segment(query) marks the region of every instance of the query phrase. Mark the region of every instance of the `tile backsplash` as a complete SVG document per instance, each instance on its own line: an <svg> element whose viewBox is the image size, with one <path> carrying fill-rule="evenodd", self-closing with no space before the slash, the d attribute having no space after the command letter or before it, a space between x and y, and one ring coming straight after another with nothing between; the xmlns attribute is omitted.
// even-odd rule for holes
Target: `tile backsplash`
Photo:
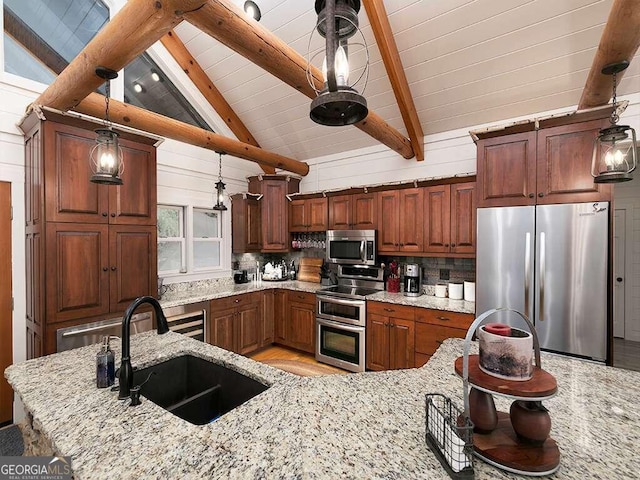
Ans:
<svg viewBox="0 0 640 480"><path fill-rule="evenodd" d="M435 285L439 283L475 281L475 259L461 258L418 257L405 257L379 256L378 260L388 265L392 260L396 260L400 266L400 271L402 275L404 265L412 263L421 265L422 269L423 285Z"/></svg>

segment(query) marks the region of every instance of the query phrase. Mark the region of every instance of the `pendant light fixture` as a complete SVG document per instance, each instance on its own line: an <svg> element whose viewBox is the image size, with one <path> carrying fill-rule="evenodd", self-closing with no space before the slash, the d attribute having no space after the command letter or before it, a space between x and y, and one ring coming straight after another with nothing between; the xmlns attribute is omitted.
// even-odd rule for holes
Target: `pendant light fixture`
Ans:
<svg viewBox="0 0 640 480"><path fill-rule="evenodd" d="M316 123L329 126L342 126L356 123L366 118L368 111L366 99L353 87L364 77L363 93L368 79L369 59L366 41L358 26L358 13L360 9L360 0L316 0L315 7L318 18L315 28L321 36L325 38L325 56L322 66L325 87L319 91L315 88L310 66L317 54L310 58L311 43L313 36L313 31L310 36L307 58L307 79L318 95L311 103L310 118ZM352 85L349 84L349 39L358 32L363 43L352 43L351 46L362 46L366 55L366 62L362 73Z"/></svg>
<svg viewBox="0 0 640 480"><path fill-rule="evenodd" d="M225 185L222 180L222 175L221 171L222 165L222 155L225 155L227 153L220 151L216 151L219 155L219 174L218 181L215 185L216 191L216 195L217 203L213 206L213 210L220 211L224 211L228 209L224 204Z"/></svg>
<svg viewBox="0 0 640 480"><path fill-rule="evenodd" d="M611 126L600 130L598 135L594 142L591 171L595 183L618 183L632 180L631 174L637 166L637 147L635 130L627 125L616 125L619 119L617 108L616 87L617 73L623 71L629 66L629 62L624 61L607 65L602 70L603 75L613 75L613 109L610 119Z"/></svg>
<svg viewBox="0 0 640 480"><path fill-rule="evenodd" d="M118 139L119 135L112 129L112 125L109 119L110 80L117 78L117 72L108 68L98 66L95 71L98 76L106 81L105 111L104 128L94 130L97 135L96 144L93 148L90 155L91 167L93 173L90 179L91 182L100 184L121 185L123 183L121 178L124 168L122 157L122 151L119 145Z"/></svg>

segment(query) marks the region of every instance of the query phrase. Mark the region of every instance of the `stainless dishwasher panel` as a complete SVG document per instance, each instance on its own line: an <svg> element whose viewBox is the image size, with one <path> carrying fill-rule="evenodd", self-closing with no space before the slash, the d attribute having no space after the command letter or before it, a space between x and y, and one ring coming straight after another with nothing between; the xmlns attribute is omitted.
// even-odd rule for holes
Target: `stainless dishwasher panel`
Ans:
<svg viewBox="0 0 640 480"><path fill-rule="evenodd" d="M56 333L57 339L57 352L59 352L94 344L100 343L104 335L111 335L120 337L122 332L122 317L118 317L102 321L64 328L58 329ZM140 313L132 317L130 326L132 335L138 333L148 331L153 329L152 313Z"/></svg>
<svg viewBox="0 0 640 480"><path fill-rule="evenodd" d="M173 307L163 308L170 330L204 342L209 342L208 320L209 312L209 302L199 302Z"/></svg>

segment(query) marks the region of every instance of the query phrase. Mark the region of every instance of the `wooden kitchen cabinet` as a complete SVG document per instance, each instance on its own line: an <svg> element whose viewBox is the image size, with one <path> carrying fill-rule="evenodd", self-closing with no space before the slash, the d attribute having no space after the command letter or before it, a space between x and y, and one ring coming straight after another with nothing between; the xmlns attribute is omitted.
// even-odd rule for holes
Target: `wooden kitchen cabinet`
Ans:
<svg viewBox="0 0 640 480"><path fill-rule="evenodd" d="M260 331L261 336L259 341L260 347L264 347L274 343L275 333L275 289L271 289L263 291L263 300L262 327Z"/></svg>
<svg viewBox="0 0 640 480"><path fill-rule="evenodd" d="M368 230L377 228L378 222L376 211L377 211L377 193L362 193L360 194L352 194L333 196L328 198L328 228L332 230L340 230L361 229Z"/></svg>
<svg viewBox="0 0 640 480"><path fill-rule="evenodd" d="M312 199L301 199L291 201L289 205L289 232L323 232L327 230L328 226L328 202L327 198L314 198Z"/></svg>
<svg viewBox="0 0 640 480"><path fill-rule="evenodd" d="M25 137L25 172L26 294L27 356L31 358L56 352L56 331L60 328L85 324L121 315L132 300L139 296L157 294L156 191L156 139L119 131L125 166L122 186L91 184L90 152L95 144L95 129L100 125L85 120L43 111L44 119L32 112L19 126Z"/></svg>
<svg viewBox="0 0 640 480"><path fill-rule="evenodd" d="M423 188L412 188L407 189L383 191L378 193L378 252L383 253L414 253L421 252L423 248L423 218L424 214L423 197Z"/></svg>
<svg viewBox="0 0 640 480"><path fill-rule="evenodd" d="M474 321L475 315L421 308L415 308L415 366L419 367L425 364L440 346L445 339L449 338L464 338L470 325Z"/></svg>
<svg viewBox="0 0 640 480"><path fill-rule="evenodd" d="M424 252L434 254L474 254L475 250L476 223L475 182L466 182L428 187L424 188Z"/></svg>
<svg viewBox="0 0 640 480"><path fill-rule="evenodd" d="M210 306L210 340L213 345L241 354L246 355L260 348L263 334L263 292L250 293L212 300Z"/></svg>
<svg viewBox="0 0 640 480"><path fill-rule="evenodd" d="M310 353L315 353L315 349L316 331L315 326L316 312L315 307L316 301L315 294L305 292L293 291L284 291L279 298L276 296L274 313L275 313L276 330L275 341L280 344Z"/></svg>
<svg viewBox="0 0 640 480"><path fill-rule="evenodd" d="M261 248L261 202L254 196L243 194L236 194L231 197L232 231L232 249L233 253L244 253L259 252Z"/></svg>
<svg viewBox="0 0 640 480"><path fill-rule="evenodd" d="M370 370L382 370L408 368L413 368L415 351L414 347L415 337L414 308L395 304L367 301L366 355L366 368Z"/></svg>
<svg viewBox="0 0 640 480"><path fill-rule="evenodd" d="M594 140L601 128L608 126L608 119L602 119L545 128L533 131L486 138L477 141L477 207L515 206L600 201L609 201L611 197L611 186L604 184L595 184L591 175L592 152Z"/></svg>

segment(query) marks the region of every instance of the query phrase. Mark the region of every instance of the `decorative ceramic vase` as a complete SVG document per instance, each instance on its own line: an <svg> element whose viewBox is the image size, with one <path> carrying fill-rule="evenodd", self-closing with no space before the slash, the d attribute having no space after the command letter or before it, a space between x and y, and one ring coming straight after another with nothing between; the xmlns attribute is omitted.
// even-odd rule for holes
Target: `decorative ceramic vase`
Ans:
<svg viewBox="0 0 640 480"><path fill-rule="evenodd" d="M515 328L510 327L510 335L506 336L492 333L486 330L484 325L478 328L479 352L479 368L484 372L495 377L508 380L521 381L529 380L533 374L533 337L531 333Z"/></svg>
<svg viewBox="0 0 640 480"><path fill-rule="evenodd" d="M513 402L510 408L510 416L512 427L520 439L525 442L535 445L542 445L548 437L551 429L551 420L547 409L538 401L528 401L518 400Z"/></svg>
<svg viewBox="0 0 640 480"><path fill-rule="evenodd" d="M496 408L492 395L472 387L469 396L469 416L474 425L474 433L487 434L494 430L497 425L498 419Z"/></svg>

